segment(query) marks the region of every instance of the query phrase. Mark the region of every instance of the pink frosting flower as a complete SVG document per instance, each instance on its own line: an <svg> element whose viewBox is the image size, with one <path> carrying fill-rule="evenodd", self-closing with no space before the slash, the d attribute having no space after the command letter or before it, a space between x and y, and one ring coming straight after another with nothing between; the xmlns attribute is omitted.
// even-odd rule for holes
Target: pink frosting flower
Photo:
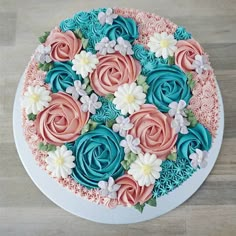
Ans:
<svg viewBox="0 0 236 236"><path fill-rule="evenodd" d="M133 177L127 174L124 175L120 177L116 180L116 184L122 185L121 186L119 190L118 189L117 198L119 203L125 206L132 206L137 204L138 203L142 204L144 203L152 197L152 192L154 185L149 185L148 187L144 186L139 186L137 182L133 179Z"/></svg>
<svg viewBox="0 0 236 236"><path fill-rule="evenodd" d="M115 92L119 86L125 83L131 83L135 81L140 73L141 69L139 62L128 55L125 56L117 52L112 54L102 55L98 54L97 58L99 59L99 63L98 63L96 68L90 75L90 80L91 86L98 95L103 96L110 94Z"/></svg>
<svg viewBox="0 0 236 236"><path fill-rule="evenodd" d="M175 145L177 139L177 135L175 133L174 129L171 128L171 124L172 118L164 114L157 110L157 108L153 105L147 104L142 105L140 110L134 113L130 117L130 122L134 125L132 129L127 132L135 137L140 139L140 143L139 145L143 152L151 153L152 154L156 154L158 158L165 159L170 153L172 149Z"/></svg>
<svg viewBox="0 0 236 236"><path fill-rule="evenodd" d="M196 69L192 65L196 55L201 55L203 54L203 50L198 42L193 39L188 39L190 40L181 40L177 42L177 49L175 53L175 64L179 66L183 71L188 72L193 71Z"/></svg>
<svg viewBox="0 0 236 236"><path fill-rule="evenodd" d="M76 37L72 31L62 32L57 28L53 30L52 30L45 43L46 46L50 45L51 46L51 50L50 57L55 61L65 61L72 60L77 53L79 53L82 47L82 43L80 39L76 38Z"/></svg>
<svg viewBox="0 0 236 236"><path fill-rule="evenodd" d="M65 93L59 92L51 95L52 99L48 107L37 115L36 124L37 129L37 133L48 143L56 145L60 145L69 142L71 142L77 139L82 129L87 122L89 118L89 113L82 112L81 108L81 104L79 101L75 101L72 97Z"/></svg>

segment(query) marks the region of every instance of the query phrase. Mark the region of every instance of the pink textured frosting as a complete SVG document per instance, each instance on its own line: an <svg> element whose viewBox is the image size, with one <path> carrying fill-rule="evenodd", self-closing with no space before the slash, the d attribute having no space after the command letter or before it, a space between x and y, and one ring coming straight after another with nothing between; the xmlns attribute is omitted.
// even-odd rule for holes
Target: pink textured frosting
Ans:
<svg viewBox="0 0 236 236"><path fill-rule="evenodd" d="M177 138L177 136L174 131L171 127L171 120L173 119L157 110L157 108L153 105L146 104L142 105L140 110L134 113L130 117L130 122L134 124L134 127L127 132L135 137L140 139L140 146L143 152L147 152L149 153L156 154L158 158L165 159L175 145Z"/></svg>
<svg viewBox="0 0 236 236"><path fill-rule="evenodd" d="M188 39L190 40L182 40L178 41L177 45L177 49L175 53L175 62L183 71L188 72L195 70L192 64L195 59L195 56L199 54L200 55L204 54L203 53L203 51L199 43L193 39Z"/></svg>
<svg viewBox="0 0 236 236"><path fill-rule="evenodd" d="M75 34L71 31L64 32L60 32L60 30L56 28L57 29L52 30L45 43L45 45L50 45L51 47L51 55L50 53L51 58L55 61L65 61L72 60L77 53L79 53L82 47L82 43L81 40L76 38Z"/></svg>
<svg viewBox="0 0 236 236"><path fill-rule="evenodd" d="M131 83L136 80L138 75L140 74L141 68L140 64L137 60L133 59L133 57L128 55L124 56L119 53L113 53L115 54L98 55L99 62L97 65L95 70L90 74L90 78L91 86L98 95L103 96L115 92L119 86L125 83Z"/></svg>
<svg viewBox="0 0 236 236"><path fill-rule="evenodd" d="M118 189L117 198L119 203L125 206L132 206L137 204L138 203L142 204L151 198L154 185L151 185L147 187L145 186L139 186L137 182L133 179L133 177L127 174L124 175L120 177L116 180L116 184L122 185L121 186L119 190Z"/></svg>
<svg viewBox="0 0 236 236"><path fill-rule="evenodd" d="M37 129L37 133L48 143L56 145L60 145L67 142L71 142L77 139L82 129L88 120L89 116L89 113L85 113L81 111L81 106L80 102L76 101L69 95L62 92L51 94L52 100L49 106L44 110L37 115L36 123L35 124Z"/></svg>

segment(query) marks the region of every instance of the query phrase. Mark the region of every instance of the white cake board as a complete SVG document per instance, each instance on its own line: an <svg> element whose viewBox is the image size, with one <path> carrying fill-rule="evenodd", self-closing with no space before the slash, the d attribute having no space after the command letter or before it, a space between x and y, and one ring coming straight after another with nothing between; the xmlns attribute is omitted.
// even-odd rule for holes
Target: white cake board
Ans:
<svg viewBox="0 0 236 236"><path fill-rule="evenodd" d="M122 224L135 223L149 220L162 215L172 210L187 200L203 183L212 169L218 156L222 142L224 127L224 114L222 98L219 88L217 87L219 96L220 118L219 127L216 138L214 140L212 147L209 152L208 164L206 168L197 171L179 187L168 194L157 199L157 207L151 207L146 205L142 214L133 208L119 206L114 209L109 209L102 205L96 205L96 204L83 199L63 187L52 178L43 170L38 166L25 139L22 126L21 103L22 91L24 76L22 76L18 86L15 99L13 114L13 121L14 137L18 153L25 169L35 184L41 191L44 194L53 202L65 210L75 215L95 222L111 224Z"/></svg>

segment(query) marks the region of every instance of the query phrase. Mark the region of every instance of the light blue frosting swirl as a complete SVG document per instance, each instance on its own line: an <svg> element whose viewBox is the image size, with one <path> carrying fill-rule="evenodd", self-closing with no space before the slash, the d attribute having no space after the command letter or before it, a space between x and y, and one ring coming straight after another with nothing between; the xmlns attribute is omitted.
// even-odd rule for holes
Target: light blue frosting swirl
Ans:
<svg viewBox="0 0 236 236"><path fill-rule="evenodd" d="M69 30L73 31L74 30L78 28L78 26L74 20L75 19L70 18L66 18L68 19L63 20L60 24L59 26L62 32L65 32Z"/></svg>
<svg viewBox="0 0 236 236"><path fill-rule="evenodd" d="M174 34L174 38L177 40L184 40L191 39L192 37L191 33L187 32L185 28L181 26L179 26L176 30Z"/></svg>
<svg viewBox="0 0 236 236"><path fill-rule="evenodd" d="M129 18L125 18L121 16L118 16L117 18L113 20L113 24L112 25L106 24L105 27L104 31L107 37L111 40L117 40L118 37L122 37L123 39L127 40L131 43L136 39L137 39L139 35L138 30L137 24L136 23L133 19Z"/></svg>
<svg viewBox="0 0 236 236"><path fill-rule="evenodd" d="M73 153L75 157L75 162L76 166L73 170L72 177L75 181L90 189L98 187L98 182L102 180L106 182L111 175L115 179L124 174L124 170L121 163L124 157L124 149L119 144L122 138L116 133L107 127L102 125L98 125L96 129L88 132L80 136L75 142Z"/></svg>
<svg viewBox="0 0 236 236"><path fill-rule="evenodd" d="M191 92L190 88L187 83L187 76L178 66L174 65L159 64L156 68L148 74L146 80L149 87L147 94L147 102L153 104L162 112L168 112L169 108L168 105L172 102L180 102L178 101L183 100L188 104L191 97Z"/></svg>
<svg viewBox="0 0 236 236"><path fill-rule="evenodd" d="M54 62L54 67L50 70L48 72L45 79L45 82L51 85L51 89L53 93L57 93L59 91L66 91L67 87L72 86L74 86L74 81L77 80L82 80L82 77L76 74L75 71L72 70L72 64L69 60L68 62Z"/></svg>
<svg viewBox="0 0 236 236"><path fill-rule="evenodd" d="M186 158L189 159L190 154L195 153L196 149L199 149L203 151L209 151L210 148L212 143L212 138L210 133L202 124L198 123L195 127L191 128L188 128L189 133L184 135L183 134L179 134L176 146L177 150L177 156L182 158Z"/></svg>

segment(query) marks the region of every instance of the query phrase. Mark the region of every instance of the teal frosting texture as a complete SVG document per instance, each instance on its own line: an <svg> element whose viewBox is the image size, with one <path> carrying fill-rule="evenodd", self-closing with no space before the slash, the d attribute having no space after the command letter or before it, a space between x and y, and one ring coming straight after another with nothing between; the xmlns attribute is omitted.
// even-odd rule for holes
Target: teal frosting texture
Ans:
<svg viewBox="0 0 236 236"><path fill-rule="evenodd" d="M177 156L189 160L189 158L190 154L195 153L196 149L207 151L211 148L212 140L211 134L210 133L202 124L198 123L195 127L191 128L188 128L188 134L182 135L184 134L179 134L176 146L177 150Z"/></svg>
<svg viewBox="0 0 236 236"><path fill-rule="evenodd" d="M119 16L114 20L112 25L106 24L105 27L105 33L107 37L111 40L117 40L118 37L121 37L131 43L136 39L137 39L139 35L138 30L137 24L136 23L133 19L129 18L125 18L121 16Z"/></svg>
<svg viewBox="0 0 236 236"><path fill-rule="evenodd" d="M122 138L118 134L114 132L110 129L102 125L98 125L96 129L88 132L80 136L75 142L73 150L73 153L75 157L75 162L76 166L73 170L72 177L75 181L90 189L93 188L98 188L98 181L106 181L111 176L115 179L124 174L124 170L121 163L124 157L124 149L119 144Z"/></svg>
<svg viewBox="0 0 236 236"><path fill-rule="evenodd" d="M72 64L69 60L68 62L54 62L54 67L50 70L48 72L45 79L45 82L51 85L51 89L53 93L55 93L59 91L63 91L65 92L67 87L72 86L74 86L74 81L77 80L82 80L82 78L81 76L76 74L75 71L72 70Z"/></svg>
<svg viewBox="0 0 236 236"><path fill-rule="evenodd" d="M181 26L179 26L176 30L174 34L174 38L177 40L187 40L192 38L192 37L191 33L187 32L185 28Z"/></svg>
<svg viewBox="0 0 236 236"><path fill-rule="evenodd" d="M73 31L74 30L78 28L78 26L76 22L75 23L74 19L70 18L66 18L68 19L63 20L60 24L59 26L62 32L65 32L69 30Z"/></svg>
<svg viewBox="0 0 236 236"><path fill-rule="evenodd" d="M99 97L99 100L102 104L101 108L100 108L96 110L96 114L92 115L91 118L94 121L101 124L106 124L107 121L111 121L116 119L119 115L121 115L120 111L116 109L114 104L109 100L104 97Z"/></svg>
<svg viewBox="0 0 236 236"><path fill-rule="evenodd" d="M172 66L163 64L159 64L156 68L147 75L147 83L149 86L147 93L147 103L153 104L162 112L168 112L169 108L168 105L172 102L180 102L178 101L183 100L188 104L191 97L191 92L190 88L187 83L187 77L185 73L177 66L173 65Z"/></svg>

